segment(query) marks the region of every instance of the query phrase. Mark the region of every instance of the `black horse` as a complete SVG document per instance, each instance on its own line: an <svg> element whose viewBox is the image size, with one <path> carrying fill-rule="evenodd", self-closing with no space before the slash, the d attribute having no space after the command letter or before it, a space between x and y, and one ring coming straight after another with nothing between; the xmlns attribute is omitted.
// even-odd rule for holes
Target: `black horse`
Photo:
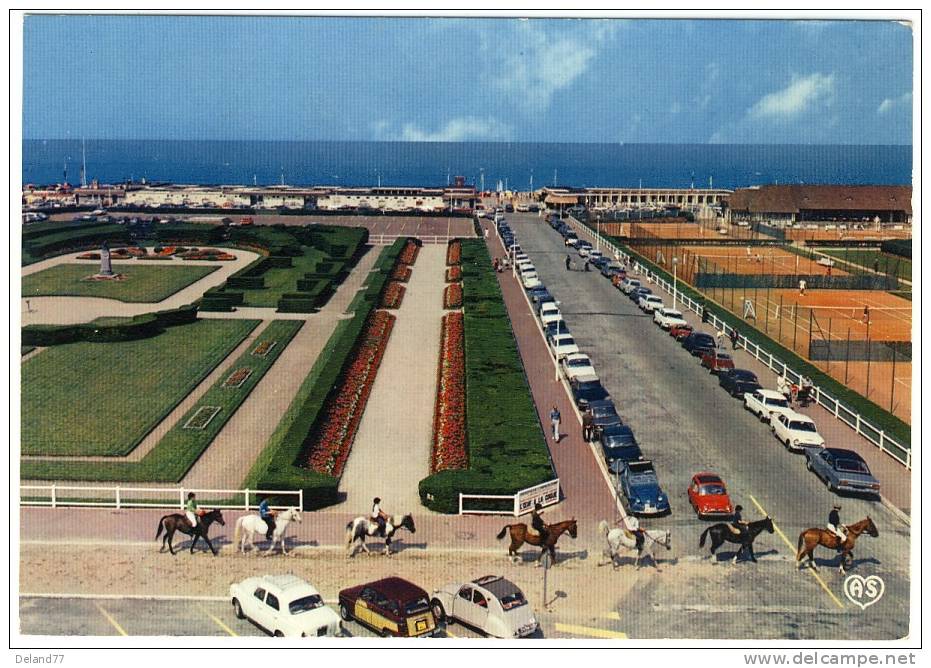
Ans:
<svg viewBox="0 0 931 668"><path fill-rule="evenodd" d="M160 551L164 551L166 541L171 555L175 554L172 544L173 535L177 531L193 537L190 549L191 554L199 539L203 538L214 555L217 556L217 551L213 546L208 537L208 532L212 523L216 522L222 526L226 526L220 509L215 509L204 514L200 519L200 523L195 527L191 527L190 522L184 514L177 513L163 516L159 521L156 537L156 541L161 535L164 528L165 533Z"/></svg>
<svg viewBox="0 0 931 668"><path fill-rule="evenodd" d="M766 529L770 534L774 533L774 527L771 517L765 519L750 522L740 536L733 532L730 525L726 523L720 523L712 525L701 534L699 546L704 547L707 534L711 536L711 543L710 550L713 555L718 548L726 542L741 544L734 556L733 560L735 564L742 551L747 550L752 562L757 562L753 549L753 542L762 530Z"/></svg>

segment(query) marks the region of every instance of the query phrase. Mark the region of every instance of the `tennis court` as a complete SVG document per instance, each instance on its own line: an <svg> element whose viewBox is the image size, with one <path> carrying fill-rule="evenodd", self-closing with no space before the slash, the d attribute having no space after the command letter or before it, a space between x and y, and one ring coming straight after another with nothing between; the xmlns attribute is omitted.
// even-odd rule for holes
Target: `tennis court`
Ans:
<svg viewBox="0 0 931 668"><path fill-rule="evenodd" d="M819 263L816 259L803 256L778 246L749 246L725 245L716 246L700 245L683 245L676 249L682 263L687 266L691 263L696 266L695 271L707 273L718 273L752 275L810 275L841 276L848 274L841 267Z"/></svg>

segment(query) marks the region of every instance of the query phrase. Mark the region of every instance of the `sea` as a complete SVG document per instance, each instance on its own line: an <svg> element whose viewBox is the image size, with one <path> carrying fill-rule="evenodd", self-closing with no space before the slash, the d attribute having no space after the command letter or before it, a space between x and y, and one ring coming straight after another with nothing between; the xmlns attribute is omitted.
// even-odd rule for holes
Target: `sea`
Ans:
<svg viewBox="0 0 931 668"><path fill-rule="evenodd" d="M488 190L526 190L549 186L574 187L712 187L729 189L767 184L835 184L906 185L912 183L913 150L911 145L775 145L564 143L268 141L83 140L29 140L23 140L22 184L80 183L82 161L86 162L87 182L96 179L103 184L136 181L213 185L368 186L444 186L462 175L467 184Z"/></svg>

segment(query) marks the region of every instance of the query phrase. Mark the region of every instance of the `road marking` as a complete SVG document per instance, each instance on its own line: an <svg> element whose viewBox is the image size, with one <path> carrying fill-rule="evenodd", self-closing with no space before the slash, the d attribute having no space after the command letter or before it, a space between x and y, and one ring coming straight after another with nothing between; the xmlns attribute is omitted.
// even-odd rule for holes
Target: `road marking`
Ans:
<svg viewBox="0 0 931 668"><path fill-rule="evenodd" d="M233 637L237 637L238 635L217 617L205 609L201 606L198 606L204 614L210 618L224 631L229 635Z"/></svg>
<svg viewBox="0 0 931 668"><path fill-rule="evenodd" d="M809 572L816 579L820 585L840 609L846 609L846 607L831 590L817 572L810 568L804 569ZM773 521L773 526L775 530L789 548L792 554L796 554L796 549L777 525ZM751 494L749 497L763 515L769 517L769 515L757 500Z"/></svg>
<svg viewBox="0 0 931 668"><path fill-rule="evenodd" d="M27 593L19 593L20 598L78 599L99 600L146 600L167 601L228 602L230 597L216 596L158 595L134 594L96 594L74 593Z"/></svg>
<svg viewBox="0 0 931 668"><path fill-rule="evenodd" d="M628 639L627 633L612 631L604 629L577 625L557 623L554 629L559 632L608 639Z"/></svg>
<svg viewBox="0 0 931 668"><path fill-rule="evenodd" d="M615 620L620 620L620 616L618 612L614 611L612 611L603 615L603 618Z"/></svg>
<svg viewBox="0 0 931 668"><path fill-rule="evenodd" d="M125 636L129 636L126 632L119 624L98 602L94 604L101 613L110 623L117 631L120 635Z"/></svg>

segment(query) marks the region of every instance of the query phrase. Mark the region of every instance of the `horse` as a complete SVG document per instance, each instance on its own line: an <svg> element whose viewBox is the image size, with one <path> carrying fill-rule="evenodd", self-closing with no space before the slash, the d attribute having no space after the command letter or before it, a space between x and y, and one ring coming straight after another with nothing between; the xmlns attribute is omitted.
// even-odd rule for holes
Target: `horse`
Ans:
<svg viewBox="0 0 931 668"><path fill-rule="evenodd" d="M537 560L541 560L544 554L549 553L553 563L556 564L555 551L555 546L560 536L567 531L574 540L577 536L577 520L573 519L547 525L547 538L545 544L540 543L540 534L536 532L529 532L526 524L520 523L505 525L496 537L500 540L510 531L511 542L508 551L509 560L516 561L518 557L517 551L525 542L531 545L541 547L541 553Z"/></svg>
<svg viewBox="0 0 931 668"><path fill-rule="evenodd" d="M710 534L712 542L710 548L712 556L724 542L739 543L740 547L734 555L732 563L736 563L740 554L746 549L752 561L757 562L753 549L753 542L762 530L766 529L770 534L774 533L774 527L771 517L767 516L766 519L750 522L740 536L733 532L730 525L726 523L715 524L705 530L700 536L699 547L705 547L706 536Z"/></svg>
<svg viewBox="0 0 931 668"><path fill-rule="evenodd" d="M267 534L267 523L258 515L243 515L236 520L233 544L238 544L241 552L245 555L247 542L253 550L258 550L253 541L254 533ZM284 536L288 525L293 521L302 522L300 511L296 507L291 507L277 515L275 519L275 526L269 548L264 552L266 556L274 550L276 542L280 544L283 556L289 554L286 549Z"/></svg>
<svg viewBox="0 0 931 668"><path fill-rule="evenodd" d="M164 528L165 534L162 541L160 552L164 551L166 541L171 555L175 554L172 544L172 539L176 530L194 537L189 551L193 554L194 548L199 539L203 538L214 555L217 556L217 551L213 546L208 537L209 527L214 522L225 527L225 522L219 509L214 509L201 516L200 522L196 527L192 527L185 514L176 513L163 516L159 521L155 539L160 537Z"/></svg>
<svg viewBox="0 0 931 668"><path fill-rule="evenodd" d="M880 533L871 519L868 515L865 519L846 527L847 531L846 539L842 545L838 536L827 530L819 528L809 528L800 533L797 545L796 565L799 570L803 558L807 556L812 569L818 570L813 557L813 550L819 545L831 549L840 550L839 569L840 573L845 573L845 566L849 567L853 560L853 550L858 536L865 532L875 539Z"/></svg>
<svg viewBox="0 0 931 668"><path fill-rule="evenodd" d="M366 545L365 539L369 536L376 536L380 526L365 516L360 516L346 524L346 540L347 554L349 558L354 556L358 545L367 553L370 553ZM405 528L413 534L416 530L412 514L390 516L386 522L384 534L385 542L384 555L392 555L391 546L392 538L398 529Z"/></svg>
<svg viewBox="0 0 931 668"><path fill-rule="evenodd" d="M603 519L599 524L599 531L605 536L608 546L602 553L611 559L612 565L617 568L616 558L621 547L630 550L636 549L636 540L634 536L621 528L611 529L609 523ZM639 570L642 557L648 554L655 568L659 570L654 553L656 545L660 545L669 550L671 549L671 534L669 530L659 531L648 531L643 532L645 537L643 546L638 550L635 562Z"/></svg>

